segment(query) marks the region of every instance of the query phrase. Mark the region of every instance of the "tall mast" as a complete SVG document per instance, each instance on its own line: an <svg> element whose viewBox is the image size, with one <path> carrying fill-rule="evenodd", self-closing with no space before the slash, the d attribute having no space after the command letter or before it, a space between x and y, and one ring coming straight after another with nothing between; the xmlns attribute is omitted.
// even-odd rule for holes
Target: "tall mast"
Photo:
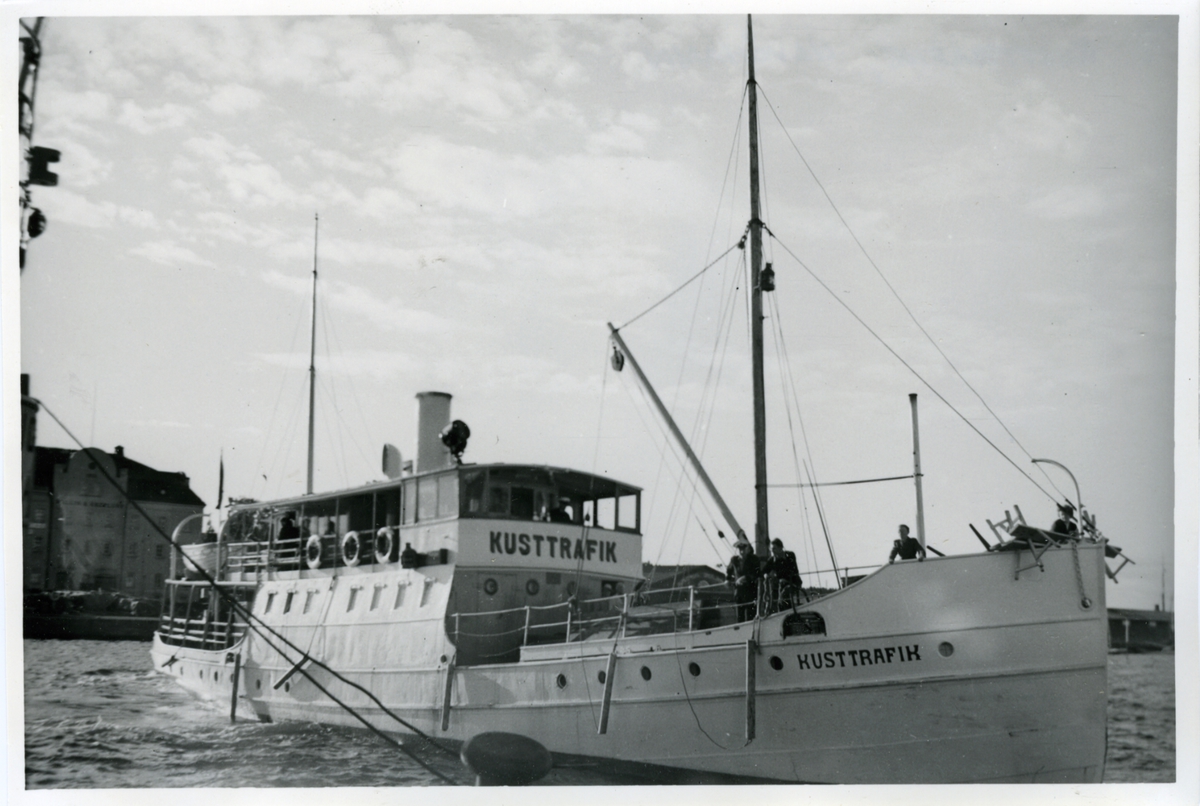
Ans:
<svg viewBox="0 0 1200 806"><path fill-rule="evenodd" d="M308 438L307 443L307 478L306 493L310 495L313 491L314 448L315 379L315 339L317 308L317 254L319 219L318 213L314 213L314 255L312 277L313 283L310 349Z"/></svg>
<svg viewBox="0 0 1200 806"><path fill-rule="evenodd" d="M752 24L750 14L747 18L748 42L749 162L751 218L750 222L751 270L750 281L754 425L755 473L756 505L755 550L760 557L769 553L767 469L766 464L766 427L763 358L763 324L761 279L762 245L759 193L758 131Z"/></svg>

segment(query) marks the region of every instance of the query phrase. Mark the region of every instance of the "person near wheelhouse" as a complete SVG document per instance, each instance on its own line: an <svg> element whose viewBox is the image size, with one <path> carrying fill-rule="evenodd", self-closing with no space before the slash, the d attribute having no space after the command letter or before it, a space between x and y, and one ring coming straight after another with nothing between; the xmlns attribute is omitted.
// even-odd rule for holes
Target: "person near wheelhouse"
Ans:
<svg viewBox="0 0 1200 806"><path fill-rule="evenodd" d="M1054 522L1050 530L1056 534L1073 535L1078 534L1078 527L1074 518L1074 506L1068 502L1058 505L1059 517Z"/></svg>
<svg viewBox="0 0 1200 806"><path fill-rule="evenodd" d="M734 588L739 622L752 620L755 616L759 579L761 575L761 565L744 533L740 531L735 546L738 553L729 561L726 574L727 580Z"/></svg>
<svg viewBox="0 0 1200 806"><path fill-rule="evenodd" d="M889 564L894 563L896 559L907 560L917 559L922 562L926 556L926 551L917 539L910 536L909 527L904 524L898 526L899 538L894 541L892 550L889 556Z"/></svg>
<svg viewBox="0 0 1200 806"><path fill-rule="evenodd" d="M781 539L776 538L771 541L771 552L762 565L763 576L768 582L770 594L768 599L780 610L795 606L800 600L807 601L807 595L804 591L794 552L785 550Z"/></svg>

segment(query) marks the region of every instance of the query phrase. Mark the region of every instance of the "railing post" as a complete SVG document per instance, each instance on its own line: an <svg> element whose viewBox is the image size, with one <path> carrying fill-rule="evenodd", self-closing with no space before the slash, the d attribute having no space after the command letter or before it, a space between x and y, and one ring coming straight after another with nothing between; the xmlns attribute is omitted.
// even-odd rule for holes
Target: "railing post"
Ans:
<svg viewBox="0 0 1200 806"><path fill-rule="evenodd" d="M525 605L525 620L522 646L527 645L530 624L531 610L529 605Z"/></svg>
<svg viewBox="0 0 1200 806"><path fill-rule="evenodd" d="M570 641L571 621L572 609L569 603L567 605L566 632L564 643L569 643Z"/></svg>
<svg viewBox="0 0 1200 806"><path fill-rule="evenodd" d="M622 607L622 613L620 627L620 634L623 639L626 635L626 631L630 606L630 594L627 593L622 595L623 604Z"/></svg>
<svg viewBox="0 0 1200 806"><path fill-rule="evenodd" d="M689 607L688 628L689 632L694 631L694 615L695 593L695 586L689 586Z"/></svg>
<svg viewBox="0 0 1200 806"><path fill-rule="evenodd" d="M460 621L461 613L457 612L454 614L455 618L455 643L457 647L460 642Z"/></svg>

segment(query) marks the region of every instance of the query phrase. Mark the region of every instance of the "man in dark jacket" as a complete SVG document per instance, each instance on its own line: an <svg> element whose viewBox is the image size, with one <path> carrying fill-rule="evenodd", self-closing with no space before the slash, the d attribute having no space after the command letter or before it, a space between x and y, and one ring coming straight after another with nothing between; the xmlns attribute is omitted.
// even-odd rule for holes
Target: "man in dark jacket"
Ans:
<svg viewBox="0 0 1200 806"><path fill-rule="evenodd" d="M771 553L763 564L763 577L770 581L772 592L771 600L781 609L795 605L802 597L807 601L803 589L794 552L784 550L782 542L778 537L771 541Z"/></svg>
<svg viewBox="0 0 1200 806"><path fill-rule="evenodd" d="M927 557L925 550L917 539L913 538L909 535L909 529L908 525L900 524L899 529L899 539L894 541L893 548L889 557L889 564L894 562L897 557L904 560L918 559L922 561Z"/></svg>
<svg viewBox="0 0 1200 806"><path fill-rule="evenodd" d="M744 534L740 533L735 546L739 553L730 560L727 569L727 581L734 586L739 621L750 621L755 615L760 569L760 564Z"/></svg>
<svg viewBox="0 0 1200 806"><path fill-rule="evenodd" d="M1060 534L1072 535L1078 533L1078 527L1074 519L1074 509L1073 505L1069 503L1058 504L1059 518L1052 524L1051 531Z"/></svg>

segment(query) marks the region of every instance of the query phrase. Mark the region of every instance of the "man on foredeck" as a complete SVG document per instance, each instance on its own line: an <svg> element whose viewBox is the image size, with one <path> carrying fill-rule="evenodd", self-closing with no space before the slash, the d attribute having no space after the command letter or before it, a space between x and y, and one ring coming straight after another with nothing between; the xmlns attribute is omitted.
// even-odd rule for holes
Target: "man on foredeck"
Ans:
<svg viewBox="0 0 1200 806"><path fill-rule="evenodd" d="M922 562L926 556L926 551L917 539L910 536L908 525L902 524L898 527L899 538L895 540L889 558L889 565L897 559L906 560L918 559Z"/></svg>
<svg viewBox="0 0 1200 806"><path fill-rule="evenodd" d="M760 564L743 532L739 534L738 540L735 544L738 554L731 559L727 568L727 581L734 586L739 622L752 620L755 616Z"/></svg>

